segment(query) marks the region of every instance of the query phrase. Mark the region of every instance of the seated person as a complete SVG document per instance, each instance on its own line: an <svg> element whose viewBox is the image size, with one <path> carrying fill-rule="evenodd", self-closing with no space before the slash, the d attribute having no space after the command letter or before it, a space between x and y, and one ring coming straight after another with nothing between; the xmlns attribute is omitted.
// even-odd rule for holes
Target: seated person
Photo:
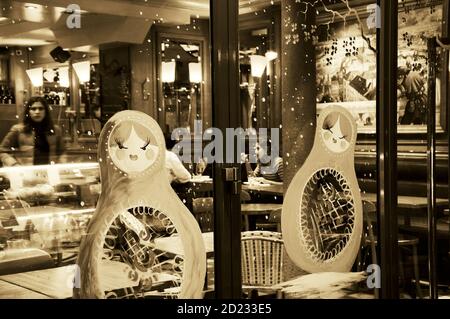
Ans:
<svg viewBox="0 0 450 319"><path fill-rule="evenodd" d="M175 141L171 139L170 135L166 135L165 139L166 141L166 169L168 173L170 183L186 183L191 180L191 176L190 172L186 169L181 161L175 153L171 151L175 144Z"/></svg>
<svg viewBox="0 0 450 319"><path fill-rule="evenodd" d="M97 120L102 128L104 126L105 122L105 118L103 117L102 116L101 106L96 104L92 106L92 118ZM100 132L101 130L101 129L97 131Z"/></svg>
<svg viewBox="0 0 450 319"><path fill-rule="evenodd" d="M250 177L262 177L262 181L268 183L275 182L279 183L283 181L283 161L281 157L277 156L275 158L271 158L268 162L262 160L267 154L266 150L257 142L254 149L256 156L257 162L257 166L253 172L248 172ZM267 144L267 149L271 149L271 144L269 140L266 144Z"/></svg>

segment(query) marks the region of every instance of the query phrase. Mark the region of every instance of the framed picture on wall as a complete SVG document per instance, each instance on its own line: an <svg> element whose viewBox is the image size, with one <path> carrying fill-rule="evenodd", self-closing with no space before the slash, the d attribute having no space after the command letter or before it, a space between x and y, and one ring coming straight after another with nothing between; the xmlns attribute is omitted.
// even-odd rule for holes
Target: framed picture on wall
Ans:
<svg viewBox="0 0 450 319"><path fill-rule="evenodd" d="M317 88L317 106L318 114L324 108L331 105L341 105L351 111L358 126L358 133L376 133L376 28L371 29L364 23L365 19L360 19L361 23L349 17L348 21L320 25L318 29L318 41L316 46ZM398 133L426 133L428 55L427 48L427 38L441 35L443 11L440 3L435 5L419 6L415 4L407 6L399 5L398 34L398 88L397 111ZM439 64L437 68L436 93L436 114L437 132L442 132L445 118L441 113L441 77ZM442 61L439 55L436 61Z"/></svg>

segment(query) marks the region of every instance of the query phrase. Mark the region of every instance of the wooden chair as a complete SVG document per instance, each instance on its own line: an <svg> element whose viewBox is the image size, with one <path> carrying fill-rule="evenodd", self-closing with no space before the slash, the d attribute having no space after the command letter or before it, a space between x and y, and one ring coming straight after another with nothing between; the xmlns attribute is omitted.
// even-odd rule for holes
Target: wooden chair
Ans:
<svg viewBox="0 0 450 319"><path fill-rule="evenodd" d="M201 198L194 198L192 204L193 208L193 214L200 226L201 232L210 232L214 230L214 225L213 202L213 197L205 197Z"/></svg>
<svg viewBox="0 0 450 319"><path fill-rule="evenodd" d="M371 264L378 264L376 249L378 243L375 229L377 224L376 207L374 203L363 199L363 201L364 230L361 244L362 246L362 250L364 251L366 247L370 247L371 257ZM405 250L411 252L413 260L413 265L417 297L422 298L423 297L420 286L420 280L418 256L417 250L419 242L419 238L410 235L398 234L398 244L400 252ZM404 274L402 258L402 254L399 255L400 265L400 273ZM360 269L364 264L364 260L359 259L359 263L358 268ZM375 297L378 297L378 289L375 289Z"/></svg>
<svg viewBox="0 0 450 319"><path fill-rule="evenodd" d="M200 226L202 232L210 232L214 230L214 216L213 197L201 197L197 198L192 198L192 212ZM250 200L250 195L245 190L241 190L241 202L245 203Z"/></svg>
<svg viewBox="0 0 450 319"><path fill-rule="evenodd" d="M273 287L282 282L283 278L282 270L284 255L284 247L281 233L266 231L248 231L242 233L241 251L242 269L242 283L243 291L248 293L253 297L257 296L261 293L266 294L278 294L278 290Z"/></svg>

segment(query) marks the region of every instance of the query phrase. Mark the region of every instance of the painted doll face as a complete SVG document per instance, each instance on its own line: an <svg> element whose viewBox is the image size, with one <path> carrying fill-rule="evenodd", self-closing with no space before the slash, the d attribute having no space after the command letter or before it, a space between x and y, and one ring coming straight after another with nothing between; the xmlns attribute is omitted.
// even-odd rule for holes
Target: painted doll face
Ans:
<svg viewBox="0 0 450 319"><path fill-rule="evenodd" d="M322 129L322 137L324 141L327 148L336 153L341 153L348 149L350 144L348 140L350 136L343 134L341 127L342 127L341 118L342 117L338 116L337 121L332 125L327 125L326 123Z"/></svg>
<svg viewBox="0 0 450 319"><path fill-rule="evenodd" d="M142 125L129 122L121 123L117 128L115 128L110 137L109 145L110 149L110 155L113 162L118 168L127 173L135 173L144 171L154 163L157 157L159 150L157 146L151 144L150 131Z"/></svg>

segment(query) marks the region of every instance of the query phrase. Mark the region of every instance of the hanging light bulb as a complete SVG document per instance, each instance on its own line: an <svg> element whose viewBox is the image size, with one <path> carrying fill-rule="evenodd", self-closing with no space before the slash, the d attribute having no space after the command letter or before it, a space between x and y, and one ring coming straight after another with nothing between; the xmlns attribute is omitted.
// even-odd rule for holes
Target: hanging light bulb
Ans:
<svg viewBox="0 0 450 319"><path fill-rule="evenodd" d="M261 77L264 72L265 69L267 64L267 60L265 56L257 55L250 55L251 71L252 76L257 77Z"/></svg>
<svg viewBox="0 0 450 319"><path fill-rule="evenodd" d="M161 78L162 82L169 83L171 83L175 81L175 72L176 62L174 61L170 62L162 62Z"/></svg>
<svg viewBox="0 0 450 319"><path fill-rule="evenodd" d="M59 69L59 83L61 87L68 87L70 86L69 77L69 71L68 67L62 67L60 68Z"/></svg>
<svg viewBox="0 0 450 319"><path fill-rule="evenodd" d="M90 62L88 61L82 61L84 62L80 62L72 64L76 74L77 74L78 78L81 83L89 82L90 80Z"/></svg>
<svg viewBox="0 0 450 319"><path fill-rule="evenodd" d="M274 60L278 57L278 53L275 51L267 51L265 54L265 56L268 62Z"/></svg>
<svg viewBox="0 0 450 319"><path fill-rule="evenodd" d="M41 67L37 68L35 68L26 70L26 72L31 82L34 87L41 87L43 84L43 68Z"/></svg>

